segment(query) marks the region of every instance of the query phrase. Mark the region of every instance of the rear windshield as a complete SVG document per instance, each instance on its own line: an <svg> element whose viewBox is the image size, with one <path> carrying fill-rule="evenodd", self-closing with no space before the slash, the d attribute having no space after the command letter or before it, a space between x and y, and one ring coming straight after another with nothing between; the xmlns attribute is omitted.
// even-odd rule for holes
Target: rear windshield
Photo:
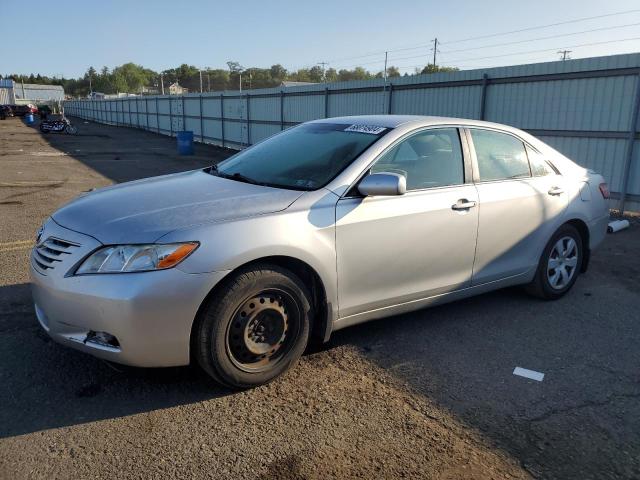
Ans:
<svg viewBox="0 0 640 480"><path fill-rule="evenodd" d="M217 170L223 176L275 187L303 190L313 190L325 186L365 150L390 130L379 126L343 124L311 123L291 128L233 156L229 159L219 164Z"/></svg>

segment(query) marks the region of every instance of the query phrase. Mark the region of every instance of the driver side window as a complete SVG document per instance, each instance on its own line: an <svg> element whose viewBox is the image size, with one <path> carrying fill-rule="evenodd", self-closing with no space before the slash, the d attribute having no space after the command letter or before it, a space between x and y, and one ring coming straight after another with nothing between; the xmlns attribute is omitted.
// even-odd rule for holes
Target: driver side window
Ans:
<svg viewBox="0 0 640 480"><path fill-rule="evenodd" d="M376 162L371 169L371 173L388 172L400 173L405 176L407 184L407 190L416 190L453 185L458 185L464 183L464 169L463 157L457 128L441 128L424 130L407 138L383 154Z"/></svg>

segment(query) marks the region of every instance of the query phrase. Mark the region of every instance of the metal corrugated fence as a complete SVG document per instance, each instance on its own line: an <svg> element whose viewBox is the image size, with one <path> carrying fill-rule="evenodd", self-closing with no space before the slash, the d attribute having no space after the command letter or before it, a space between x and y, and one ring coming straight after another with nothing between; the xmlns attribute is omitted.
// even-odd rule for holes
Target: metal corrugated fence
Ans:
<svg viewBox="0 0 640 480"><path fill-rule="evenodd" d="M65 113L106 124L140 128L173 136L177 131L192 130L196 140L231 148L241 148L261 140L289 126L313 119L346 115L391 113L447 116L485 120L512 125L530 132L582 165L603 173L608 180L614 197L634 203L636 210L640 205L640 155L638 127L638 110L640 106L640 53L487 69L392 78L386 83L382 79L243 91L216 92L178 96L152 96L97 100L77 100L65 102Z"/></svg>

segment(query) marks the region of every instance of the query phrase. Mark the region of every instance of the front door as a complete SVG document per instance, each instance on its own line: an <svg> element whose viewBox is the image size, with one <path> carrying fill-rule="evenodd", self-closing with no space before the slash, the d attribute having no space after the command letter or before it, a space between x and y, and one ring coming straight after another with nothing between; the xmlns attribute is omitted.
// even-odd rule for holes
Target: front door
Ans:
<svg viewBox="0 0 640 480"><path fill-rule="evenodd" d="M384 196L362 197L356 195L340 199L336 208L336 239L340 318L456 290L470 285L475 250L479 205L475 186L465 182L463 157L458 130L454 128L431 128L415 133L397 143L381 155L371 169L372 173L389 171L403 174L407 181L407 193L400 196Z"/></svg>

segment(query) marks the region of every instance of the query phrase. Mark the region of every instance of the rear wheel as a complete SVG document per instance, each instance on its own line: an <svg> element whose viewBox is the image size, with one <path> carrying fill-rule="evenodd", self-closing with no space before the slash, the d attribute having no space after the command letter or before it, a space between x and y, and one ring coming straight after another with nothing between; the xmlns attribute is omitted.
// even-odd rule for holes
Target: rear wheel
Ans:
<svg viewBox="0 0 640 480"><path fill-rule="evenodd" d="M70 124L65 126L65 132L68 134L74 135L77 134L77 128L74 126Z"/></svg>
<svg viewBox="0 0 640 480"><path fill-rule="evenodd" d="M306 348L312 315L310 297L308 291L300 279L291 272L273 265L260 265L238 273L232 278L209 300L196 325L196 353L198 361L202 368L221 384L236 388L249 388L266 383L283 373L296 363Z"/></svg>
<svg viewBox="0 0 640 480"><path fill-rule="evenodd" d="M583 257L583 250L582 239L578 231L572 225L562 225L555 233L547 244L539 262L535 278L525 289L530 293L544 299L552 300L560 298L571 289L578 277Z"/></svg>

